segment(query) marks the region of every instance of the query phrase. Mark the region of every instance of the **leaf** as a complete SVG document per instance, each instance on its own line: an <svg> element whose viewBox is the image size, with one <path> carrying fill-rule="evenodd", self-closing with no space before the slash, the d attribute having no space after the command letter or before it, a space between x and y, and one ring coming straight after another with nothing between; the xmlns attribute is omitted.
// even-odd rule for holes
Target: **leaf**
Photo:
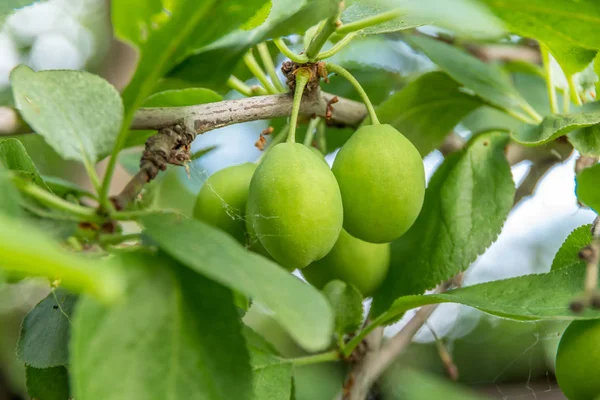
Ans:
<svg viewBox="0 0 600 400"><path fill-rule="evenodd" d="M40 369L29 366L26 366L26 375L27 391L30 398L37 400L67 400L71 398L70 396L68 370L63 366Z"/></svg>
<svg viewBox="0 0 600 400"><path fill-rule="evenodd" d="M436 64L458 82L486 101L499 108L513 110L519 109L524 110L529 106L503 72L497 66L485 63L455 47L424 36L413 36L410 40L418 47Z"/></svg>
<svg viewBox="0 0 600 400"><path fill-rule="evenodd" d="M67 197L68 195L72 195L78 198L85 197L91 198L95 198L95 195L85 189L74 183L69 181L62 178L51 176L42 176L42 178L50 190L56 195L63 198Z"/></svg>
<svg viewBox="0 0 600 400"><path fill-rule="evenodd" d="M542 145L577 129L591 126L600 123L600 103L589 103L583 106L579 111L565 115L549 115L538 125L524 124L512 132L513 139L521 144L535 146Z"/></svg>
<svg viewBox="0 0 600 400"><path fill-rule="evenodd" d="M394 387L394 394L401 398L416 400L482 400L485 398L472 391L467 389L461 385L451 383L447 380L442 379L429 373L405 369L401 373L397 379L397 383Z"/></svg>
<svg viewBox="0 0 600 400"><path fill-rule="evenodd" d="M115 3L112 8L112 19L117 37L132 44L138 48L140 56L135 74L123 93L123 102L125 106L127 127L134 111L152 92L159 80L173 67L187 56L236 28L254 15L268 0L230 0L226 1L208 0L199 3L194 0L174 0L167 3L156 1L149 3L145 0L122 0Z"/></svg>
<svg viewBox="0 0 600 400"><path fill-rule="evenodd" d="M344 10L341 16L341 20L343 24L349 24L364 19L373 17L384 12L389 11L394 8L393 5L377 4L377 2L360 0L349 1L347 6ZM408 12L401 16L390 21L368 27L359 31L360 35L371 35L398 31L415 28L432 22L430 18L423 18Z"/></svg>
<svg viewBox="0 0 600 400"><path fill-rule="evenodd" d="M290 400L292 393L292 363L288 362L279 364L267 366L260 368L254 369L253 400Z"/></svg>
<svg viewBox="0 0 600 400"><path fill-rule="evenodd" d="M462 86L442 72L431 72L421 76L381 104L376 111L381 122L390 124L404 134L417 148L423 157L440 146L447 135L464 117L483 104L481 100L460 90Z"/></svg>
<svg viewBox="0 0 600 400"><path fill-rule="evenodd" d="M123 115L123 108L119 94L115 88L102 78L86 72L78 71L50 71L34 72L28 67L22 65L12 70L10 77L16 104L26 122L38 133L43 136L47 143L64 158L83 162L89 170L93 168L94 164L111 151L121 126Z"/></svg>
<svg viewBox="0 0 600 400"><path fill-rule="evenodd" d="M335 332L340 336L347 333L351 333L357 331L362 323L363 317L362 295L356 288L341 281L337 280L333 280L323 288L323 292L328 299L335 313Z"/></svg>
<svg viewBox="0 0 600 400"><path fill-rule="evenodd" d="M588 127L571 132L567 135L569 141L577 151L579 151L582 155L596 157L600 157L600 126L596 125L593 125Z"/></svg>
<svg viewBox="0 0 600 400"><path fill-rule="evenodd" d="M199 221L184 218L174 214L145 216L141 221L147 234L165 251L190 268L259 302L273 311L275 318L301 346L310 351L322 350L329 345L333 327L333 314L325 298L316 290L267 259L244 249L230 236Z"/></svg>
<svg viewBox="0 0 600 400"><path fill-rule="evenodd" d="M0 253L2 257L0 261L0 270L30 276L40 276L59 280L62 287L78 292L86 292L103 301L110 302L118 298L122 292L122 279L119 267L110 260L97 260L73 255L62 249L53 241L40 231L33 228L22 220L16 220L0 215Z"/></svg>
<svg viewBox="0 0 600 400"><path fill-rule="evenodd" d="M0 220L2 216L22 216L22 210L19 204L20 202L20 195L10 179L9 172L5 169L2 161L0 159ZM0 269L3 267L0 261ZM2 227L0 227L0 232L2 231Z"/></svg>
<svg viewBox="0 0 600 400"><path fill-rule="evenodd" d="M416 222L406 234L391 244L391 265L384 283L374 297L373 315L378 315L385 311L394 300L403 295L419 294L463 271L495 241L512 207L515 190L509 166L504 155L504 147L508 140L508 135L496 132L477 135L464 150L448 157L435 173L427 187L423 208Z"/></svg>
<svg viewBox="0 0 600 400"><path fill-rule="evenodd" d="M34 307L26 316L21 327L20 337L17 348L17 355L21 361L30 366L37 368L47 368L67 365L69 360L68 349L72 313L77 297L61 289L55 289L49 295Z"/></svg>
<svg viewBox="0 0 600 400"><path fill-rule="evenodd" d="M185 268L163 254L145 254L140 252L124 257L123 262L128 265L128 287L123 300L109 307L103 306L88 298L82 298L76 309L73 325L71 348L72 382L74 399L98 400L125 398L129 400L196 399L249 399L251 391L251 373L248 355L241 332L241 324L229 290Z"/></svg>
<svg viewBox="0 0 600 400"><path fill-rule="evenodd" d="M23 171L31 174L33 182L42 188L49 191L50 190L40 175L38 170L29 156L25 148L19 140L12 138L10 139L0 140L0 161L7 169L17 171Z"/></svg>
<svg viewBox="0 0 600 400"><path fill-rule="evenodd" d="M169 72L170 79L180 80L189 85L201 86L216 89L222 89L225 83L246 52L253 46L268 39L287 36L294 33L303 33L308 28L331 15L337 8L338 0L272 0L272 7L266 22L254 29L250 30L238 29L213 44L196 50L192 55Z"/></svg>
<svg viewBox="0 0 600 400"><path fill-rule="evenodd" d="M142 106L145 107L172 107L189 106L214 102L217 102L223 100L222 96L215 92L209 89L199 88L188 88L190 89L173 90L169 90L153 94L145 100Z"/></svg>
<svg viewBox="0 0 600 400"><path fill-rule="evenodd" d="M378 324L385 324L396 320L408 310L425 305L451 302L466 305L496 316L522 321L543 320L600 319L600 310L587 309L581 313L576 314L570 311L569 306L570 302L582 292L585 275L585 265L579 265L569 268L560 268L545 274L526 275L507 279L494 281L462 288L439 294L399 297L389 310L375 321Z"/></svg>
<svg viewBox="0 0 600 400"><path fill-rule="evenodd" d="M600 212L600 164L595 165L585 169L578 174L576 178L577 185L576 186L576 191L579 201L597 212Z"/></svg>
<svg viewBox="0 0 600 400"><path fill-rule="evenodd" d="M520 35L537 39L547 45L557 60L569 75L582 70L591 62L595 54L595 50L600 49L600 40L597 34L597 30L600 23L600 11L595 0L568 1L556 0L483 0L483 3L489 6L490 10L507 23L513 32Z"/></svg>
<svg viewBox="0 0 600 400"><path fill-rule="evenodd" d="M592 240L591 228L592 226L588 224L577 228L569 235L556 254L552 263L551 270L556 270L566 268L571 268L577 266L583 266L585 264L578 255L581 249L590 244Z"/></svg>

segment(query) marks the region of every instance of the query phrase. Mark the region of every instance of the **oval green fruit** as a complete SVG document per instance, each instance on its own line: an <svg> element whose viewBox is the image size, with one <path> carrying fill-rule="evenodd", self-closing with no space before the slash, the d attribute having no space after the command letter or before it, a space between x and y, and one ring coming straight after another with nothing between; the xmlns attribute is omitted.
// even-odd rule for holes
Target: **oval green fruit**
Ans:
<svg viewBox="0 0 600 400"><path fill-rule="evenodd" d="M344 211L344 228L354 237L373 243L385 243L393 241L405 233L415 221L422 207L425 193L425 177L423 164L420 154L410 141L390 125L370 125L359 128L337 154L332 170L338 182L342 195Z"/></svg>
<svg viewBox="0 0 600 400"><path fill-rule="evenodd" d="M225 168L215 173L206 180L197 197L193 213L195 218L229 233L241 243L245 245L245 227L244 214L247 202L250 182L256 168L256 164L249 163Z"/></svg>
<svg viewBox="0 0 600 400"><path fill-rule="evenodd" d="M556 376L559 386L569 400L592 400L600 395L600 380L599 375L600 367L600 320L578 320L571 323L565 331L559 343L556 361Z"/></svg>
<svg viewBox="0 0 600 400"><path fill-rule="evenodd" d="M381 244L371 243L355 238L342 229L338 239L331 251L322 259L314 262L302 270L303 277L309 282L321 290L330 280L338 279L353 285L366 297L372 295L386 277L390 262L390 243Z"/></svg>
<svg viewBox="0 0 600 400"><path fill-rule="evenodd" d="M287 269L303 268L312 262L324 257L334 245L342 228L343 214L341 195L335 178L326 164L315 154L303 144L283 143L275 146L268 152L256 171L251 181L246 213L248 222L263 246L274 259Z"/></svg>

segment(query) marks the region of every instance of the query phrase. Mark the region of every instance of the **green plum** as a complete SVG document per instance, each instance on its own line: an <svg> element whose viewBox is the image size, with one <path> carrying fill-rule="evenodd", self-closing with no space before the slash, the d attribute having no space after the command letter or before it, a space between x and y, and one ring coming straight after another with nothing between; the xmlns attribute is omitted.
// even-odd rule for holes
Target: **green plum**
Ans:
<svg viewBox="0 0 600 400"><path fill-rule="evenodd" d="M275 260L287 269L303 268L314 261L323 258L333 247L341 231L343 220L343 209L339 187L330 169L319 157L304 145L292 143L281 143L272 148L265 156L251 180L246 212L248 229L254 231L261 244Z"/></svg>
<svg viewBox="0 0 600 400"><path fill-rule="evenodd" d="M600 320L578 320L572 322L565 331L559 343L556 359L556 377L560 388L569 400L592 400L600 395L600 381L599 377L600 365Z"/></svg>
<svg viewBox="0 0 600 400"><path fill-rule="evenodd" d="M390 125L366 125L358 129L341 149L334 162L332 170L338 182L342 195L344 211L344 228L353 236L362 240L374 243L388 243L403 235L414 223L422 208L425 191L425 177L423 163L418 151L407 138Z"/></svg>
<svg viewBox="0 0 600 400"><path fill-rule="evenodd" d="M302 270L303 276L313 285L321 289L331 280L338 279L353 285L366 297L371 296L384 280L388 270L390 261L390 243L381 244L371 243L355 238L342 229L338 239L331 251L322 259L314 262Z"/></svg>
<svg viewBox="0 0 600 400"><path fill-rule="evenodd" d="M246 238L244 217L250 182L256 168L256 164L248 163L239 165L225 168L210 176L204 184L197 197L193 214L195 218L220 229L228 233L244 245Z"/></svg>

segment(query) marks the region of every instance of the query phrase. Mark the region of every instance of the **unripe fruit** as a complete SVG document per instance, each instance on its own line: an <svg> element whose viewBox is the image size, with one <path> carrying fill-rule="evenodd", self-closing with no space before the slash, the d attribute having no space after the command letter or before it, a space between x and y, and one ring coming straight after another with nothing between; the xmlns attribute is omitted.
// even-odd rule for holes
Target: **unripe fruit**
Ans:
<svg viewBox="0 0 600 400"><path fill-rule="evenodd" d="M322 259L314 262L301 271L308 282L321 289L331 280L338 279L354 286L366 297L372 295L384 280L388 270L390 261L390 243L381 244L369 243L353 237L343 229L338 239L332 250Z"/></svg>
<svg viewBox="0 0 600 400"><path fill-rule="evenodd" d="M283 143L275 146L268 152L256 171L251 181L247 206L247 224L250 224L261 244L277 262L289 269L302 268L314 261L324 257L334 245L342 228L343 214L340 191L335 178L326 164L304 145L292 143Z"/></svg>
<svg viewBox="0 0 600 400"><path fill-rule="evenodd" d="M257 165L252 163L246 163L239 165L225 168L210 176L204 184L198 195L194 208L194 218L225 231L237 239L240 243L245 244L245 229L244 214L246 207L250 182Z"/></svg>
<svg viewBox="0 0 600 400"><path fill-rule="evenodd" d="M557 353L556 364L556 377L560 387L569 400L592 400L600 395L600 381L599 377L600 367L600 320L579 320L571 323L565 331L560 341Z"/></svg>
<svg viewBox="0 0 600 400"><path fill-rule="evenodd" d="M339 184L344 206L344 228L354 237L373 243L385 243L393 241L405 233L415 221L423 205L425 189L425 175L421 156L412 143L393 127L387 124L363 126L357 130L339 152L334 162L332 170Z"/></svg>

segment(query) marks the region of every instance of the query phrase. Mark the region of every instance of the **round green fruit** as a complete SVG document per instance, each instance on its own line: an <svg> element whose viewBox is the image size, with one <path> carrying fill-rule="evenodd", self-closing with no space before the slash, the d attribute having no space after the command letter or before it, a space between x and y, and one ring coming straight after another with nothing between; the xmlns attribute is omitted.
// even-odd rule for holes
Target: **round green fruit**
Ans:
<svg viewBox="0 0 600 400"><path fill-rule="evenodd" d="M342 200L336 180L329 168L320 158L304 145L292 143L283 143L275 146L267 153L251 180L246 213L247 217L248 230L254 231L261 244L275 260L287 269L303 268L314 261L323 258L333 247L341 231L343 220Z"/></svg>
<svg viewBox="0 0 600 400"><path fill-rule="evenodd" d="M341 149L335 159L332 170L338 182L342 196L344 211L344 228L354 237L373 243L388 243L403 235L414 223L422 207L425 193L425 177L423 164L420 154L410 141L390 125L368 125L358 129Z"/></svg>
<svg viewBox="0 0 600 400"><path fill-rule="evenodd" d="M331 251L322 259L314 262L302 270L303 277L313 285L321 289L331 280L338 279L354 286L366 297L371 296L384 280L388 270L390 261L390 243L381 244L371 243L355 238L342 229L338 239Z"/></svg>
<svg viewBox="0 0 600 400"><path fill-rule="evenodd" d="M193 213L195 218L220 229L228 233L241 243L245 243L245 229L244 214L247 202L250 182L256 168L256 164L249 163L225 168L210 176L204 184L197 197Z"/></svg>
<svg viewBox="0 0 600 400"><path fill-rule="evenodd" d="M565 331L559 343L556 360L556 377L560 388L569 400L592 400L600 395L600 345L600 320L582 320L572 322Z"/></svg>

